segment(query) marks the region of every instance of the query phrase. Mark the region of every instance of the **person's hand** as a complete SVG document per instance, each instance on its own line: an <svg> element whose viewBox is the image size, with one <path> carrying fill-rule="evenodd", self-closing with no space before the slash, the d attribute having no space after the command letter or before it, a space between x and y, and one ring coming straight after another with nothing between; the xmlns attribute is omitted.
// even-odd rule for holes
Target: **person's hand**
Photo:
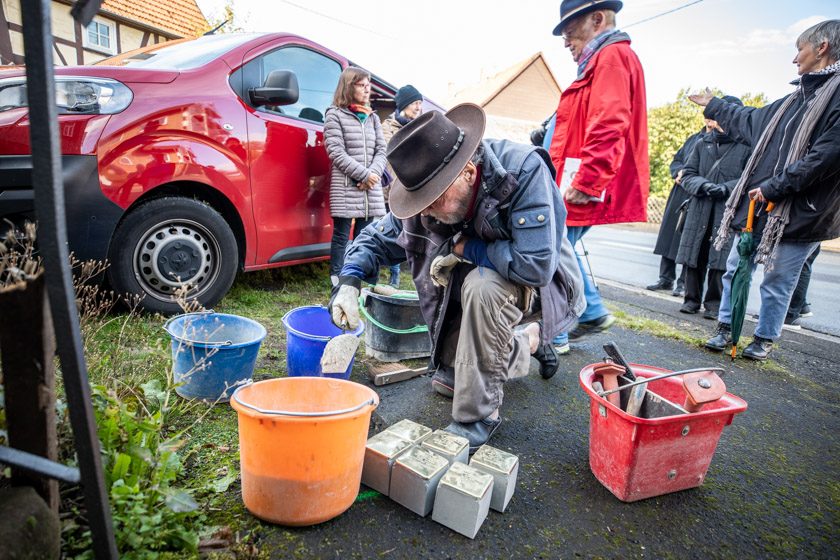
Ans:
<svg viewBox="0 0 840 560"><path fill-rule="evenodd" d="M374 173L371 173L368 178L367 180L367 184L369 189L374 187L379 183L381 179L380 176Z"/></svg>
<svg viewBox="0 0 840 560"><path fill-rule="evenodd" d="M704 107L707 106L710 101L714 97L710 89L708 87L702 92L688 95L688 99L696 104Z"/></svg>
<svg viewBox="0 0 840 560"><path fill-rule="evenodd" d="M681 185L682 177L683 177L684 169L680 169L677 174L675 178L675 182L677 185Z"/></svg>
<svg viewBox="0 0 840 560"><path fill-rule="evenodd" d="M453 253L444 256L440 255L434 258L430 267L430 276L435 287L444 287L448 285L452 271L456 265L466 261L463 258Z"/></svg>
<svg viewBox="0 0 840 560"><path fill-rule="evenodd" d="M567 203L571 204L580 205L588 203L590 200L590 196L570 186L566 190L564 194L564 199Z"/></svg>
<svg viewBox="0 0 840 560"><path fill-rule="evenodd" d="M332 321L338 328L355 330L359 325L360 319L358 299L360 293L359 289L352 285L348 284L342 284L329 303L329 309Z"/></svg>
<svg viewBox="0 0 840 560"><path fill-rule="evenodd" d="M749 197L751 200L753 199L760 203L766 202L767 201L759 187L755 187L757 188L751 189L748 193Z"/></svg>
<svg viewBox="0 0 840 560"><path fill-rule="evenodd" d="M719 200L727 198L728 195L724 186L719 184L707 183L706 186L707 187L706 192L709 197Z"/></svg>

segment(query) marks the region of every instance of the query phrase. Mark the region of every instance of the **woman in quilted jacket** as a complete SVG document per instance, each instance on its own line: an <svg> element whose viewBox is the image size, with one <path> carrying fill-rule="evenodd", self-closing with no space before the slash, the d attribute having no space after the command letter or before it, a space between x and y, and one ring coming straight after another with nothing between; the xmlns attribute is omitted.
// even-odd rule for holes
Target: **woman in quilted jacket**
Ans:
<svg viewBox="0 0 840 560"><path fill-rule="evenodd" d="M368 72L356 67L348 67L341 74L332 105L326 111L324 132L325 144L331 163L330 208L333 221L333 231L330 254L330 274L333 285L337 284L339 272L343 264L345 249L352 230L354 237L376 218L385 215L385 204L381 182L386 163L386 146L379 117L370 106L371 80Z"/></svg>

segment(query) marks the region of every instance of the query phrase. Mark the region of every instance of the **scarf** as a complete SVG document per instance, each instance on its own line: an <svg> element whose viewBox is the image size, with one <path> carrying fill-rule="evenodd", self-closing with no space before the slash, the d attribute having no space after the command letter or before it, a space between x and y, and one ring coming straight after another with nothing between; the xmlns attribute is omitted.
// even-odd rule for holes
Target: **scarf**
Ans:
<svg viewBox="0 0 840 560"><path fill-rule="evenodd" d="M586 66L589 61L598 51L608 39L621 32L617 29L612 29L603 32L594 38L583 47L578 63L577 79L579 79L583 76Z"/></svg>
<svg viewBox="0 0 840 560"><path fill-rule="evenodd" d="M403 126L407 125L412 119L406 117L399 113L395 112L394 115L395 120Z"/></svg>
<svg viewBox="0 0 840 560"><path fill-rule="evenodd" d="M366 105L351 103L348 107L350 111L356 114L362 122L363 120L373 112L372 108Z"/></svg>
<svg viewBox="0 0 840 560"><path fill-rule="evenodd" d="M800 83L799 91L788 96L773 116L757 142L741 176L727 201L723 217L718 230L714 245L717 250L722 249L729 235L732 221L746 189L747 182L765 151L784 114L792 105L798 95L806 95ZM815 93L812 99L807 104L804 115L792 139L785 163L785 169L803 157L807 149L809 141L818 121L825 111L830 100L840 85L840 60L825 69L811 74L818 75L834 73ZM792 200L788 197L776 204L769 216L756 252L755 262L764 264L766 270L772 270L777 249L789 220Z"/></svg>

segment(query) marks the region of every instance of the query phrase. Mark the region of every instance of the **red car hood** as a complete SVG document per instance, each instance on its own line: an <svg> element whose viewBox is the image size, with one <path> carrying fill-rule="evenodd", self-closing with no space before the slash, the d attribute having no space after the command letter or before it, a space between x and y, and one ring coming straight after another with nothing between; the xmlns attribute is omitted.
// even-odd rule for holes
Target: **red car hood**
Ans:
<svg viewBox="0 0 840 560"><path fill-rule="evenodd" d="M72 66L68 67L55 67L55 76L84 76L108 78L114 79L124 83L171 83L180 73L172 70L155 70L113 66ZM0 79L25 76L25 70L23 66L0 67Z"/></svg>

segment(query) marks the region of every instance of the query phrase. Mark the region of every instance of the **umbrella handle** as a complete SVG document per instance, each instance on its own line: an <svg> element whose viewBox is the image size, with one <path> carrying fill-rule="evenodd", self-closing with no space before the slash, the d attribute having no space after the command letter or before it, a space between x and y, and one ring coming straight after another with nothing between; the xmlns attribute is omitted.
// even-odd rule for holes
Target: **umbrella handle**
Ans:
<svg viewBox="0 0 840 560"><path fill-rule="evenodd" d="M753 228L754 217L755 209L756 202L754 198L750 200L748 210L747 220L745 229L742 231L748 232L752 232Z"/></svg>
<svg viewBox="0 0 840 560"><path fill-rule="evenodd" d="M747 220L746 226L743 231L748 232L752 232L753 228L754 217L755 211L755 199L751 199L749 204ZM769 214L773 210L775 206L775 202L768 202L766 209L766 212Z"/></svg>

